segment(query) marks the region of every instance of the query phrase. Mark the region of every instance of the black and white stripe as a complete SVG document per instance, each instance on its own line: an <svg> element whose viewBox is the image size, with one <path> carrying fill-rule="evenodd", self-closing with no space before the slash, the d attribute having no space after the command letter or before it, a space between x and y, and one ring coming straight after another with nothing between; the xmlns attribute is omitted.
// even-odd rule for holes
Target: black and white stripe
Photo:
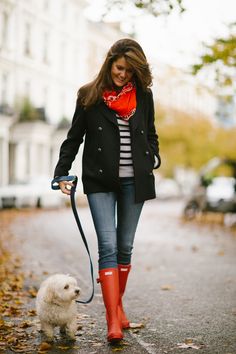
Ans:
<svg viewBox="0 0 236 354"><path fill-rule="evenodd" d="M131 148L131 142L130 131L129 122L119 118L117 118L119 128L120 136L120 152L119 173L119 177L134 177L133 164Z"/></svg>

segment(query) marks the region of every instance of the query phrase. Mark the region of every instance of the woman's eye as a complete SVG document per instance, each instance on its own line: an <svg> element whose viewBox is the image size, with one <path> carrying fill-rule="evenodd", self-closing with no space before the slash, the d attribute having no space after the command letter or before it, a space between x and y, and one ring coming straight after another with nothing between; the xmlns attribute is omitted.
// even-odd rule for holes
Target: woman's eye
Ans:
<svg viewBox="0 0 236 354"><path fill-rule="evenodd" d="M65 285L64 289L68 289L69 287L68 283L67 285Z"/></svg>

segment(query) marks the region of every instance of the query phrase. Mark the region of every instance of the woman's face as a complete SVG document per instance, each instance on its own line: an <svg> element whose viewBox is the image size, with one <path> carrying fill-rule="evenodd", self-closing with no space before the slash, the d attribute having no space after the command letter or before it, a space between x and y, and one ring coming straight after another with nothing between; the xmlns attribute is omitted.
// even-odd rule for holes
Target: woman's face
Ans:
<svg viewBox="0 0 236 354"><path fill-rule="evenodd" d="M111 77L113 82L115 86L120 87L122 87L130 81L133 75L133 71L130 65L129 65L124 57L121 57L113 62L111 68Z"/></svg>

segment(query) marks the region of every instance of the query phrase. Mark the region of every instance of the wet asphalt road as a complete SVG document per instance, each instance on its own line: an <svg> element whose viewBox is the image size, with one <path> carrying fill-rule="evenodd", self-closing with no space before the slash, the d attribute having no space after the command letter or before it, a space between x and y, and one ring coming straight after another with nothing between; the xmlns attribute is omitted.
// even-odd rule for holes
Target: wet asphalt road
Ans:
<svg viewBox="0 0 236 354"><path fill-rule="evenodd" d="M220 225L201 224L196 222L186 223L181 220L182 201L171 202L149 201L144 207L137 232L133 256L133 267L130 277L125 298L125 308L132 322L141 322L145 325L143 329L125 331L125 339L120 347L111 347L106 342L106 328L104 312L99 285L95 284L95 298L90 305L78 305L80 330L75 344L65 351L55 347L47 353L62 353L111 353L118 351L125 353L146 353L155 354L200 352L205 354L236 354L236 234ZM69 273L77 278L81 289L81 299L88 297L91 289L88 259L71 212L69 208L37 212L29 216L25 215L16 219L11 228L19 243L19 251L24 260L23 266L27 275L33 272L34 276L27 279L27 286L38 286L47 275L59 272ZM84 207L79 209L82 224L87 237L95 267L95 278L97 274L97 245L92 221L88 208ZM40 333L35 340L36 345L40 343ZM64 342L57 337L58 344ZM185 348L186 344L195 348Z"/></svg>

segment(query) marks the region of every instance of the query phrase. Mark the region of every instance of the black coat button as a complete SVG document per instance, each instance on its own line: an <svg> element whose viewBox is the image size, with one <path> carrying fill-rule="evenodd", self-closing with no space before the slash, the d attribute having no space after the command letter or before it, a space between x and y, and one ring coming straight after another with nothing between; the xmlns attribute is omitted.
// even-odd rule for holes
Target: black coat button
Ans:
<svg viewBox="0 0 236 354"><path fill-rule="evenodd" d="M144 131L142 130L139 132L142 134L144 134Z"/></svg>
<svg viewBox="0 0 236 354"><path fill-rule="evenodd" d="M103 128L100 126L98 128L99 131L102 131Z"/></svg>
<svg viewBox="0 0 236 354"><path fill-rule="evenodd" d="M102 151L101 147L100 147L97 149L100 153Z"/></svg>
<svg viewBox="0 0 236 354"><path fill-rule="evenodd" d="M101 169L99 169L99 173L103 173L103 170Z"/></svg>
<svg viewBox="0 0 236 354"><path fill-rule="evenodd" d="M149 175L153 175L152 171L151 173L150 171Z"/></svg>
<svg viewBox="0 0 236 354"><path fill-rule="evenodd" d="M148 155L149 155L149 151L146 151L145 154Z"/></svg>

